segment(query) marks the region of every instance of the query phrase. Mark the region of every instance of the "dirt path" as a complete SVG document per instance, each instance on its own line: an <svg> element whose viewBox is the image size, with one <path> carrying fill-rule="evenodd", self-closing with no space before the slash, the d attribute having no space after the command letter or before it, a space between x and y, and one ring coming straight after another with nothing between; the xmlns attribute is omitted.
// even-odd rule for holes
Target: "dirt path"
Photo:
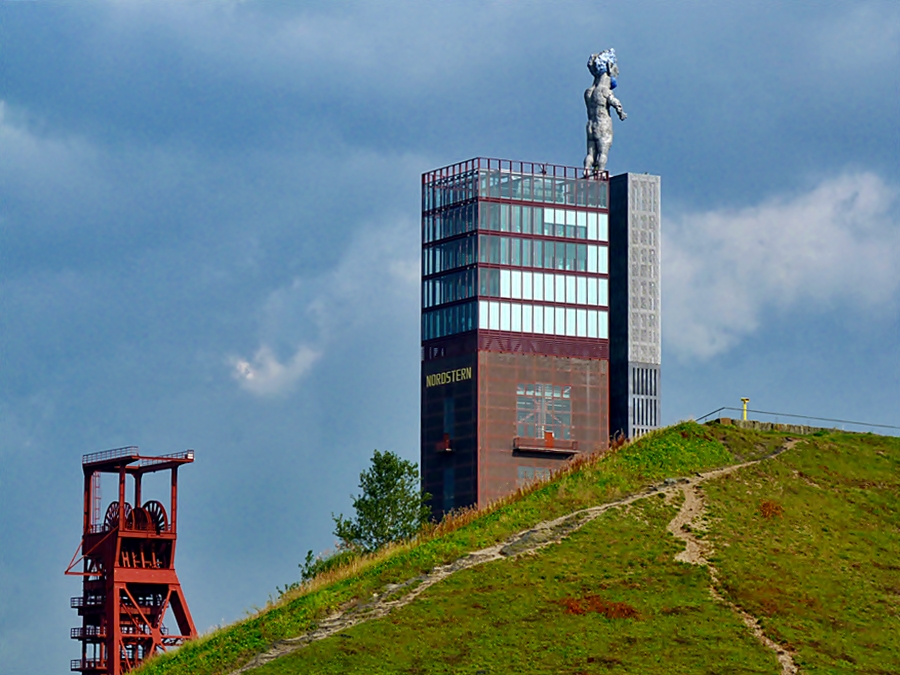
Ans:
<svg viewBox="0 0 900 675"><path fill-rule="evenodd" d="M684 479L679 487L684 494L684 501L679 512L667 526L667 530L685 543L685 550L675 556L676 560L690 564L707 567L711 580L709 591L713 598L731 609L763 645L774 652L781 666L782 675L796 675L799 671L790 652L767 636L755 617L722 595L718 590L719 584L718 570L708 561L713 549L708 541L697 536L696 532L706 530L706 525L703 519L705 512L705 500L699 485L703 482L732 472L742 467L757 462L752 462L716 470L692 479ZM791 449L799 441L791 439L780 449L778 453Z"/></svg>
<svg viewBox="0 0 900 675"><path fill-rule="evenodd" d="M715 568L708 563L709 545L689 532L700 524L705 508L702 496L697 487L701 483L774 457L793 447L797 441L792 439L768 457L699 474L693 478L669 479L646 490L612 502L574 512L550 521L543 522L530 529L514 534L502 542L469 554L449 564L436 567L429 572L398 584L389 585L367 602L350 603L319 621L315 629L296 637L281 640L229 675L244 673L360 623L384 617L393 610L409 604L430 587L457 572L489 562L531 553L558 542L605 512L660 493L673 496L680 491L684 493L685 501L680 511L666 528L676 537L685 542L686 549L675 558L686 563L706 566L712 578L711 594L736 612L761 642L775 651L782 665L782 673L792 675L798 672L789 654L766 636L754 618L720 595L716 589L718 582Z"/></svg>

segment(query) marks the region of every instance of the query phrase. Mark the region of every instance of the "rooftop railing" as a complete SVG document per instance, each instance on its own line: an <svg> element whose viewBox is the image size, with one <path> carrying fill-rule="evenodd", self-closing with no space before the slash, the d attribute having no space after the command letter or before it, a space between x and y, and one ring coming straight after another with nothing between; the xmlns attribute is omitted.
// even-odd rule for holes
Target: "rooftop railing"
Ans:
<svg viewBox="0 0 900 675"><path fill-rule="evenodd" d="M129 457L135 457L139 455L139 450L137 446L127 446L125 447L117 448L99 452L83 455L82 462L85 465L105 462L117 459Z"/></svg>
<svg viewBox="0 0 900 675"><path fill-rule="evenodd" d="M430 171L423 174L423 183L480 170L493 170L504 172L537 175L569 179L582 178L601 180L608 180L608 172L592 171L585 174L583 167L579 167L537 162L528 162L495 158L476 157L465 161L453 164Z"/></svg>

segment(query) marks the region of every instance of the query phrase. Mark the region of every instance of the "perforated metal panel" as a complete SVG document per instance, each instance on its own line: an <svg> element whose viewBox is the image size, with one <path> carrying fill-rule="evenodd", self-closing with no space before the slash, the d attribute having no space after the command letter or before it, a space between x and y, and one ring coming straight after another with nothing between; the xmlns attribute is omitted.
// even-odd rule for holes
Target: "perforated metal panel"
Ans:
<svg viewBox="0 0 900 675"><path fill-rule="evenodd" d="M660 426L661 326L660 177L646 174L622 174L610 180L610 339L611 361L611 432L620 431L632 439Z"/></svg>

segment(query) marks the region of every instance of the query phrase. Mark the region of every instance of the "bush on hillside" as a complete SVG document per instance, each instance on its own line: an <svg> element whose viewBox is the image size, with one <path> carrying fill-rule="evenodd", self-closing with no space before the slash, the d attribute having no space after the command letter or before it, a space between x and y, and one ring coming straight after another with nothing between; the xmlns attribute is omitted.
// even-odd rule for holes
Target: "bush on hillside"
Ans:
<svg viewBox="0 0 900 675"><path fill-rule="evenodd" d="M415 536L430 519L431 513L427 503L431 495L420 493L418 465L413 462L407 461L390 451L382 453L375 449L372 459L372 466L360 474L361 495L353 497L354 518L344 518L343 514L333 517L335 524L334 534L340 541L340 547L345 550L372 552L388 543L410 539Z"/></svg>

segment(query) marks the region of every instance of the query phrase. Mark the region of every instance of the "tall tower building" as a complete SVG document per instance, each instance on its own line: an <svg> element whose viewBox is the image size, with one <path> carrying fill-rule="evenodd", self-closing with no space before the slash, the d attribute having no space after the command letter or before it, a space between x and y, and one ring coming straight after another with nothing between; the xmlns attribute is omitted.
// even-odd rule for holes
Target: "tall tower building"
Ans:
<svg viewBox="0 0 900 675"><path fill-rule="evenodd" d="M461 506L485 504L558 467L575 454L602 451L609 446L610 277L609 272L609 178L605 171L584 178L582 168L478 158L425 173L422 177L422 278L421 469L424 490L431 493L435 516Z"/></svg>
<svg viewBox="0 0 900 675"><path fill-rule="evenodd" d="M660 176L627 173L613 177L610 182L610 223L609 240L610 262L610 431L613 436L620 433L629 438L634 438L660 426L661 307L660 302Z"/></svg>

